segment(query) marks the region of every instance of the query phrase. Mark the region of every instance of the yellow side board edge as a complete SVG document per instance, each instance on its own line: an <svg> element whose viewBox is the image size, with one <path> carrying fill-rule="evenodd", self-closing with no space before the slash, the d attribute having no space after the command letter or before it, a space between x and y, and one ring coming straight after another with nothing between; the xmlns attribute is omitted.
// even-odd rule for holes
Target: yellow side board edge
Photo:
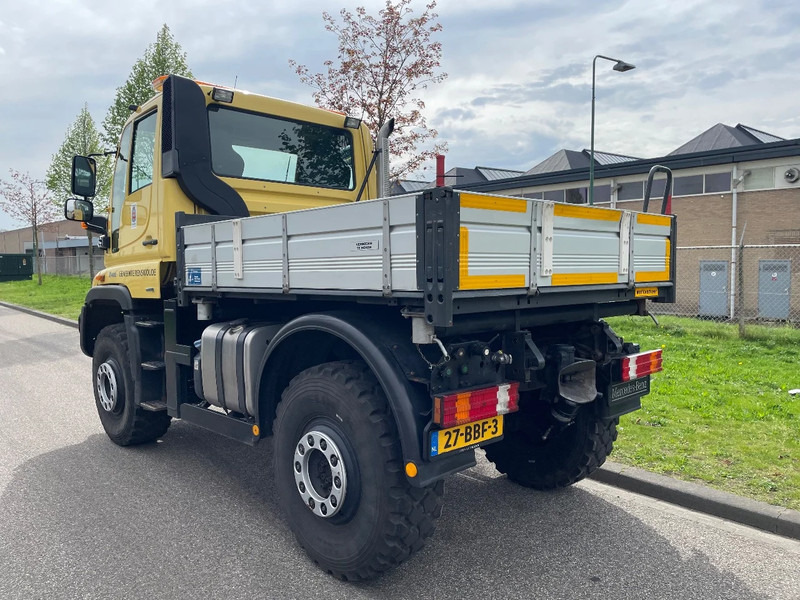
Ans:
<svg viewBox="0 0 800 600"><path fill-rule="evenodd" d="M670 277L671 257L671 239L665 239L665 269L662 271L647 271L637 272L635 275L635 283L646 283L664 281L669 281Z"/></svg>
<svg viewBox="0 0 800 600"><path fill-rule="evenodd" d="M610 273L573 273L553 274L551 278L551 285L556 286L579 285L613 284L618 283L619 275L615 272Z"/></svg>
<svg viewBox="0 0 800 600"><path fill-rule="evenodd" d="M521 288L525 288L525 274L499 275L469 275L469 230L465 227L460 227L459 256L459 290L466 290L500 289Z"/></svg>
<svg viewBox="0 0 800 600"><path fill-rule="evenodd" d="M661 215L645 213L637 213L637 223L645 225L653 225L670 227L672 222L671 217Z"/></svg>
<svg viewBox="0 0 800 600"><path fill-rule="evenodd" d="M529 206L529 202L525 200L501 197L480 195L464 193L460 193L460 206L463 208L468 208L488 210L493 210L524 213L528 211Z"/></svg>
<svg viewBox="0 0 800 600"><path fill-rule="evenodd" d="M557 203L554 208L554 216L559 217L576 218L593 220L612 221L619 221L623 212L616 210L608 209Z"/></svg>

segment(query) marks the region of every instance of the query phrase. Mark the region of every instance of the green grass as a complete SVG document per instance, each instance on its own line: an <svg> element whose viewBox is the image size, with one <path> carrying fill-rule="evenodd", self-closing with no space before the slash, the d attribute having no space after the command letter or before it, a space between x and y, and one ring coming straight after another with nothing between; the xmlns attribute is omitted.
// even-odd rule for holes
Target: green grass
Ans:
<svg viewBox="0 0 800 600"><path fill-rule="evenodd" d="M658 328L647 318L621 317L608 320L613 328L627 340L639 343L643 350L661 347L664 353L664 371L652 377L652 394L643 398L643 409L622 417L613 459L649 470L704 483L720 489L790 508L800 509L800 396L790 397L788 390L800 387L800 329L748 326L746 339L739 339L737 326L685 318L662 317ZM91 280L73 277L45 276L41 287L30 281L0 283L0 299L76 320Z"/></svg>
<svg viewBox="0 0 800 600"><path fill-rule="evenodd" d="M0 282L0 301L21 305L52 314L77 320L87 292L91 285L91 279L85 278L50 275L43 275L43 286L38 286L35 274L32 280L22 281Z"/></svg>
<svg viewBox="0 0 800 600"><path fill-rule="evenodd" d="M658 328L650 319L621 317L608 320L616 332L627 339L641 344L642 350L663 347L664 371L652 377L652 393L643 399L643 409L623 417L613 459L649 470L668 474L781 506L800 509L800 396L789 396L788 390L800 387L800 329L748 326L746 339L739 339L737 326L683 318L662 317Z"/></svg>

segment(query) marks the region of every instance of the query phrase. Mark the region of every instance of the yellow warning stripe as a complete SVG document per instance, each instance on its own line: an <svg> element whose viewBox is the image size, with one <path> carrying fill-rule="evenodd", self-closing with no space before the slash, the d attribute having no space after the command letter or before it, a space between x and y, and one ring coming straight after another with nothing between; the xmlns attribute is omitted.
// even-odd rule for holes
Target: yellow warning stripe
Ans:
<svg viewBox="0 0 800 600"><path fill-rule="evenodd" d="M563 274L553 274L551 278L551 285L555 286L574 285L605 284L613 284L618 282L619 277L617 273L565 273Z"/></svg>
<svg viewBox="0 0 800 600"><path fill-rule="evenodd" d="M635 282L639 283L643 283L663 281L670 281L671 251L671 240L665 239L665 246L666 250L665 257L665 270L661 271L647 271L637 272L635 275Z"/></svg>
<svg viewBox="0 0 800 600"><path fill-rule="evenodd" d="M622 213L620 211L598 208L556 203L554 209L554 216L558 217L562 217L609 221L619 221Z"/></svg>
<svg viewBox="0 0 800 600"><path fill-rule="evenodd" d="M525 275L469 275L469 230L465 227L460 227L459 260L459 289L466 290L525 288Z"/></svg>
<svg viewBox="0 0 800 600"><path fill-rule="evenodd" d="M469 208L510 212L518 212L523 213L527 212L529 204L527 200L520 200L508 198L461 193L460 195L460 204L462 208Z"/></svg>
<svg viewBox="0 0 800 600"><path fill-rule="evenodd" d="M646 225L671 226L671 217L653 214L639 213L637 216L637 223Z"/></svg>

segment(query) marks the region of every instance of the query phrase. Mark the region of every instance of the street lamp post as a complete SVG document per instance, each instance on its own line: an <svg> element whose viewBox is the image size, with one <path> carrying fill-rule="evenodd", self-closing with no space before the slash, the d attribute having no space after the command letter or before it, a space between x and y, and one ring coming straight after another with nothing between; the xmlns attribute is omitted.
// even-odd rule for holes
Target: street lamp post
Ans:
<svg viewBox="0 0 800 600"><path fill-rule="evenodd" d="M591 131L590 154L590 171L589 194L589 205L593 205L593 199L594 195L593 191L594 183L594 141L595 119L595 84L596 62L598 58L604 59L615 63L613 70L620 72L625 72L634 69L635 65L626 62L621 60L601 55L596 55L593 60L592 67L592 90L591 113Z"/></svg>

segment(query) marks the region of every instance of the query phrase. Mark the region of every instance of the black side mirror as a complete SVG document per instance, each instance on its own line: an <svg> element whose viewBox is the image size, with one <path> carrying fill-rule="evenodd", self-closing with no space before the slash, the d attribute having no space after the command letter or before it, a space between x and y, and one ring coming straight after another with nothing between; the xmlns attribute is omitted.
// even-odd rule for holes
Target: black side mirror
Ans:
<svg viewBox="0 0 800 600"><path fill-rule="evenodd" d="M64 208L64 215L67 220L83 222L88 222L92 220L93 216L93 205L91 201L83 199L74 198L66 201Z"/></svg>
<svg viewBox="0 0 800 600"><path fill-rule="evenodd" d="M81 156L74 156L72 163L71 187L72 193L78 196L89 197L94 197L96 190L96 162L93 158Z"/></svg>

